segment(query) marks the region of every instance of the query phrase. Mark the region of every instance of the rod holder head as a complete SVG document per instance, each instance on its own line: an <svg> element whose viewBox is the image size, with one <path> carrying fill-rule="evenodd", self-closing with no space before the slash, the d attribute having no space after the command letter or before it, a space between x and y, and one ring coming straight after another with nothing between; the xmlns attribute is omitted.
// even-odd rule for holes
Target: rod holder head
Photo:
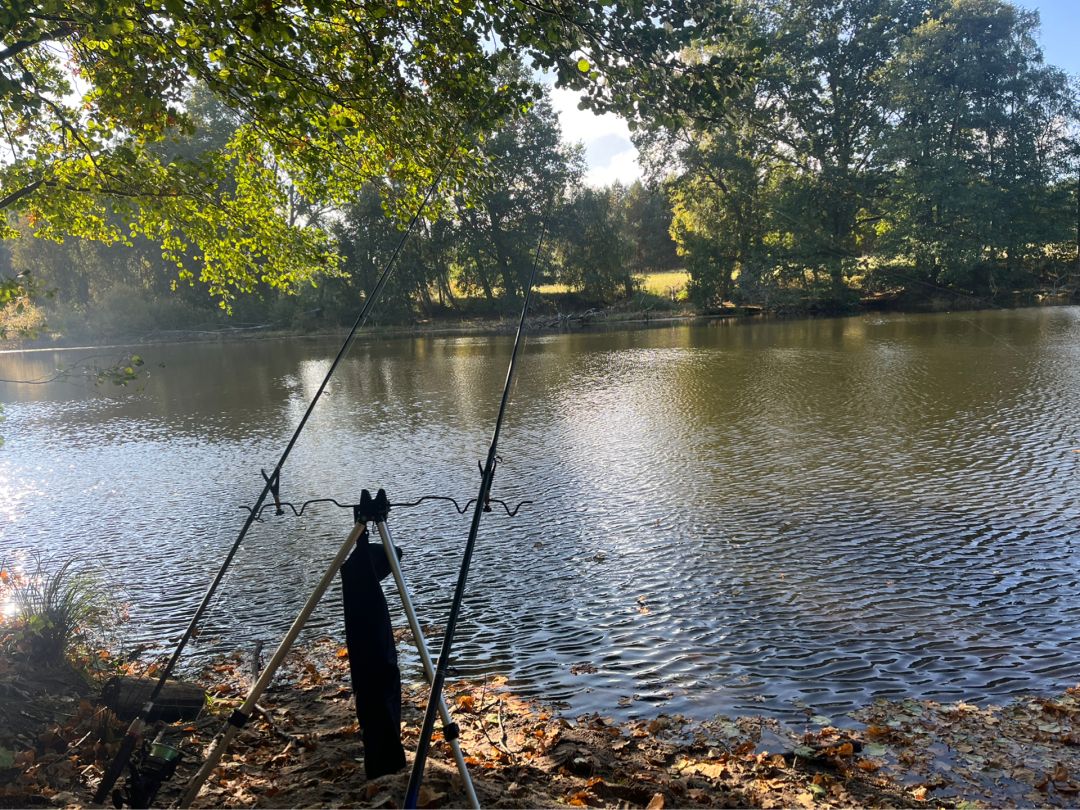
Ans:
<svg viewBox="0 0 1080 810"><path fill-rule="evenodd" d="M366 488L361 491L360 502L353 507L354 523L378 522L386 522L390 507L388 499L384 489L379 489L374 499Z"/></svg>

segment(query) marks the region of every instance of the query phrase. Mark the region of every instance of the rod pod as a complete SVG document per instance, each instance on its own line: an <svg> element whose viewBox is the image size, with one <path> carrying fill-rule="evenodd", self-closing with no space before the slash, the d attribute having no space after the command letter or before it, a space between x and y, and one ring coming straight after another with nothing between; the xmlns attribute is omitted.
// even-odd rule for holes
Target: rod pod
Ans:
<svg viewBox="0 0 1080 810"><path fill-rule="evenodd" d="M373 500L367 490L363 490L359 505L354 510L354 526L316 587L303 606L273 655L249 691L243 704L234 711L212 743L203 764L189 782L178 804L182 808L190 807L231 743L252 715L259 700L283 662L299 634L370 521L375 523L386 552L388 560L429 684L434 677L434 669L394 547L386 519L389 509L386 495L382 489ZM480 806L458 740L455 735L452 740L448 737L471 808L478 810ZM440 694L439 711L446 727L456 729L444 699Z"/></svg>

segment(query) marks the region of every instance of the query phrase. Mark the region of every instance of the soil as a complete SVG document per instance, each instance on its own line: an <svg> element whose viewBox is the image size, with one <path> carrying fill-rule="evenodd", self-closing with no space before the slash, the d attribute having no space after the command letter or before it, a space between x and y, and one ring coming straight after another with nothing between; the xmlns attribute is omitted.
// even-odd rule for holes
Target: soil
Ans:
<svg viewBox="0 0 1080 810"><path fill-rule="evenodd" d="M811 716L796 729L765 718L717 718L707 723L674 716L620 723L595 715L570 719L514 695L500 676L481 682L452 684L447 690L448 705L461 729L461 744L481 805L497 807L923 807L1076 806L1080 793L1080 686L1059 696L1022 699L1002 708L924 701L880 702L842 720ZM368 781L364 777L362 747L353 711L346 652L325 641L292 656L260 703L263 708L243 730L196 800L195 807L401 807L409 770ZM125 728L109 711L71 691L49 699L61 708L33 736L0 731L0 806L86 806ZM155 804L166 807L179 797L208 744L251 682L248 666L239 656L213 664L202 675L211 700L200 718L168 727L185 756L174 778L164 784ZM465 807L469 802L448 747L436 731L420 801L422 808ZM404 690L402 738L407 752L415 748L427 689L416 684ZM17 680L7 671L6 686Z"/></svg>

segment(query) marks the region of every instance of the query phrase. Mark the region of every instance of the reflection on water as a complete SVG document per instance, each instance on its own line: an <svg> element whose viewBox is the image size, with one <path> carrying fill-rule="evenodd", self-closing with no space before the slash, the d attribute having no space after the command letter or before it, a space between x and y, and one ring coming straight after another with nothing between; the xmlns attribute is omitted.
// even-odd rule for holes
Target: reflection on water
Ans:
<svg viewBox="0 0 1080 810"><path fill-rule="evenodd" d="M846 709L878 695L981 699L1070 685L1080 679L1080 485L1080 309L1065 309L734 324L536 337L529 342L503 436L496 496L535 501L513 521L494 511L483 522L455 658L459 674L505 671L524 692L606 714L792 712L801 700L822 712ZM272 466L334 355L330 342L296 340L146 348L152 375L142 390L110 397L68 385L0 387L6 413L0 462L1 545L91 557L116 576L132 608L131 641L165 646L181 632L261 485L258 468ZM329 387L283 474L284 497L356 499L361 487L386 487L394 501L430 493L473 496L510 350L509 339L437 338L359 344ZM321 507L302 519L268 517L249 534L192 654L197 656L279 638L348 529L349 514ZM438 627L446 614L469 518L435 505L394 512L391 519L422 620ZM70 354L0 355L0 377L40 377ZM311 634L339 634L340 607L334 592L318 610ZM585 662L597 672L574 675Z"/></svg>

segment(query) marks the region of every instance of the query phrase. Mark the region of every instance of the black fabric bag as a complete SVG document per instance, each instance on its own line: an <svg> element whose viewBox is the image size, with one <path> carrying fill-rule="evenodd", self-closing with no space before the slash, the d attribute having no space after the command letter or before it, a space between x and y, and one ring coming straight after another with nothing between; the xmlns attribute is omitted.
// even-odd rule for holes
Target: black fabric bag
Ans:
<svg viewBox="0 0 1080 810"><path fill-rule="evenodd" d="M406 761L400 738L401 686L396 650L388 607L379 581L390 572L383 545L368 543L368 532L363 531L355 548L340 570L342 583L345 630L357 717L363 736L366 778L371 779L403 769Z"/></svg>

